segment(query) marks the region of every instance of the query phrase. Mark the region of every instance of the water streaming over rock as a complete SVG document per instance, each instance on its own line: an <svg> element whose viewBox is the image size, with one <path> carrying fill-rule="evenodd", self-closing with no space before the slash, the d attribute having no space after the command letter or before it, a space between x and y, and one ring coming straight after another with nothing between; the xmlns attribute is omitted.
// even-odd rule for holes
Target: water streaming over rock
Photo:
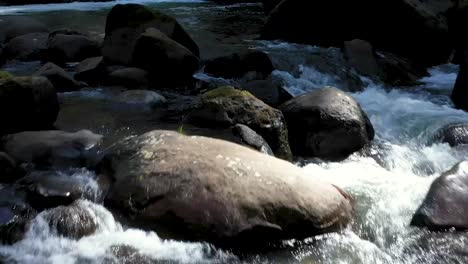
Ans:
<svg viewBox="0 0 468 264"><path fill-rule="evenodd" d="M385 87L358 76L365 85L365 90L352 93L369 116L376 130L376 138L372 146L339 163L301 162L304 170L310 177L316 177L342 187L354 197L356 205L356 219L345 231L299 241L286 241L282 248L263 253L238 257L204 243L189 243L161 240L156 233L126 228L119 224L104 207L85 201L79 202L93 213L99 223L99 231L95 234L76 241L53 235L41 213L34 221L24 240L12 246L0 246L0 255L19 263L100 263L116 257L112 252L112 246L128 245L152 261L162 260L186 263L327 263L331 264L344 263L402 263L468 263L468 235L464 233L433 233L409 226L412 216L420 204L433 180L459 161L466 159L468 152L467 148L452 148L447 144L435 143L434 136L437 130L450 123L468 122L468 114L452 107L449 97L458 69L455 65L441 65L430 70L430 76L421 79L421 85L417 87ZM341 65L324 65L316 67L317 58L336 58L338 50L276 42L263 42L251 41L244 44L263 50L270 54L277 69L273 74L294 96L328 85L341 87L346 80ZM65 9L84 10L107 8L115 3L75 4L2 8L0 14L23 12L41 12ZM171 6L173 14L182 13L184 18L191 11L196 18L196 9L185 3L183 7ZM205 27L198 18L185 20L191 29ZM219 83L230 83L233 81L220 79ZM198 78L209 78L200 72ZM197 3L200 1L168 1ZM160 1L131 1L136 2L164 2Z"/></svg>

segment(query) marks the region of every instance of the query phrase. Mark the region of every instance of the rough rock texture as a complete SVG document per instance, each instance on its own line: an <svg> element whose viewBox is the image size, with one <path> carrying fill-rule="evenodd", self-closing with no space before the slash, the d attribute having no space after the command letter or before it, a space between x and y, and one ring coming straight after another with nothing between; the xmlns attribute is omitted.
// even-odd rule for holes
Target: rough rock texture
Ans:
<svg viewBox="0 0 468 264"><path fill-rule="evenodd" d="M289 163L233 143L205 137L190 137L168 131L152 131L141 136L125 140L105 151L103 159L99 165L101 173L109 175L115 180L106 199L107 206L121 212L133 225L154 230L169 237L208 241L218 244L235 244L240 245L264 243L291 238L302 238L339 229L349 221L352 208L347 194L334 186L306 177L301 169Z"/></svg>
<svg viewBox="0 0 468 264"><path fill-rule="evenodd" d="M98 224L96 220L94 215L86 208L78 202L66 207L62 206L52 209L43 213L44 214L44 218L48 220L49 225L51 229L55 231L58 235L74 239L79 239L83 237L91 235L96 232L98 228Z"/></svg>
<svg viewBox="0 0 468 264"><path fill-rule="evenodd" d="M10 185L0 184L0 243L5 244L12 244L24 238L24 235L27 230L29 222L36 216L37 212L31 208L26 199L28 194L20 187L16 185Z"/></svg>
<svg viewBox="0 0 468 264"><path fill-rule="evenodd" d="M175 19L167 15L157 11L152 11L142 5L134 4L128 4L122 5L120 4L113 7L108 15L105 30L106 35L103 46L103 55L106 61L117 64L126 65L130 64L135 48L136 42L142 33L143 33L149 28L155 28L161 31L171 39L183 45L195 55L199 56L199 50L196 44Z"/></svg>
<svg viewBox="0 0 468 264"><path fill-rule="evenodd" d="M415 226L426 227L432 230L446 230L452 228L459 230L468 230L468 218L467 214L468 210L468 162L464 161L457 165L434 181L424 201L413 217L411 224Z"/></svg>
<svg viewBox="0 0 468 264"><path fill-rule="evenodd" d="M53 85L58 92L65 92L78 90L81 86L81 84L75 80L72 76L63 69L53 63L47 63L38 70L34 75L39 76L46 77Z"/></svg>
<svg viewBox="0 0 468 264"><path fill-rule="evenodd" d="M188 118L190 122L198 125L214 127L219 126L224 126L228 127L237 124L243 124L248 126L262 136L268 143L277 157L288 160L292 160L292 155L288 140L288 131L282 113L278 110L271 107L262 102L246 91L238 90L232 87L223 87L210 91L202 95L200 105L190 113Z"/></svg>
<svg viewBox="0 0 468 264"><path fill-rule="evenodd" d="M88 150L100 142L102 136L93 133L87 130L83 130L73 133L61 131L49 131L23 132L9 135L3 138L3 149L18 162L23 163L32 163L39 167L53 167L82 166L86 164Z"/></svg>
<svg viewBox="0 0 468 264"><path fill-rule="evenodd" d="M372 140L374 136L374 130L367 116L363 111L358 103L349 95L342 91L332 87L327 87L297 97L283 104L280 108L284 115L288 126L290 143L294 154L316 157L329 160L340 160L346 158L354 152L359 150Z"/></svg>
<svg viewBox="0 0 468 264"><path fill-rule="evenodd" d="M464 123L453 123L455 124L450 124L446 126L445 126L438 131L436 133L435 138L434 136L435 141L444 142L442 143L447 143L452 147L454 147L468 144L468 124Z"/></svg>
<svg viewBox="0 0 468 264"><path fill-rule="evenodd" d="M52 84L44 77L9 77L5 78L0 78L0 135L15 133L21 131L47 129L53 125L58 115L59 107L56 91Z"/></svg>

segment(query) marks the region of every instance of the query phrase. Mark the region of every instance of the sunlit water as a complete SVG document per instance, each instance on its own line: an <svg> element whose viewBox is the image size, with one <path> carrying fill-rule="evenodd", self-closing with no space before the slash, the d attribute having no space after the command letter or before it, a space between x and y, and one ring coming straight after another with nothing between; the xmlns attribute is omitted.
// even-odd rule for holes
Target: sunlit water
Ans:
<svg viewBox="0 0 468 264"><path fill-rule="evenodd" d="M355 154L345 161L338 163L311 163L304 166L304 171L311 177L327 181L342 187L354 197L356 205L356 216L354 221L344 232L312 238L302 241L286 241L283 248L255 255L237 256L202 243L188 243L161 240L156 233L126 228L117 223L109 212L101 206L82 200L81 205L89 209L99 222L99 231L95 234L76 241L56 236L47 226L43 213L37 217L24 240L12 246L0 246L0 254L19 263L99 263L114 258L111 248L117 245L133 246L140 254L153 261L163 260L184 263L325 263L329 264L360 263L372 264L377 263L468 263L468 236L464 233L433 233L409 226L413 214L420 204L433 180L455 164L467 158L467 149L452 147L432 141L435 133L445 125L457 122L468 122L468 114L453 108L449 98L458 70L455 65L442 65L429 70L430 76L423 78L419 87L408 88L386 87L363 79L365 87L363 91L352 94L359 102L370 118L376 131L375 143L366 151ZM277 42L246 41L244 45L255 47L269 53L277 68L273 74L292 94L297 95L328 85L340 87L342 80L332 72L324 72L310 64L309 55L327 54L331 57L336 56L337 50ZM222 7L215 7L194 1L168 1L130 1L135 2L152 2L153 6L158 7L158 2L175 15L193 32L200 30L194 37L211 36L204 31L214 32L212 25L206 25L206 15L216 8L222 11ZM70 9L91 11L110 7L113 3L74 3L76 4L1 8L0 14L16 14L24 12L45 12ZM219 83L231 83L236 81L219 79ZM103 14L99 13L98 20L102 22ZM208 78L201 73L197 77ZM177 6L174 2L184 2Z"/></svg>

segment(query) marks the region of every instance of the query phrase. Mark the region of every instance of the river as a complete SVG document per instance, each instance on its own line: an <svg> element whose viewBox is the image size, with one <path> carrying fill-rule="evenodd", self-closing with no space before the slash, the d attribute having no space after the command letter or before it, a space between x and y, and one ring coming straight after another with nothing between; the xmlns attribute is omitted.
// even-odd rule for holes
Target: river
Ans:
<svg viewBox="0 0 468 264"><path fill-rule="evenodd" d="M356 217L352 224L342 232L307 239L303 241L285 241L282 247L265 252L240 254L218 249L206 243L190 243L162 240L156 233L126 228L116 222L110 213L101 206L88 201L81 201L99 220L100 228L96 234L76 241L56 236L48 228L41 214L36 218L25 239L11 246L0 246L0 254L8 257L14 263L104 263L112 258L111 246L124 243L137 249L149 263L225 263L261 263L360 264L392 263L396 264L437 263L468 263L468 235L462 232L434 233L409 226L413 214L421 203L434 179L460 161L466 159L468 152L467 148L452 148L446 144L433 143L433 138L438 129L447 124L459 122L468 122L468 113L453 108L449 96L457 75L458 68L454 65L442 65L430 69L430 76L422 79L419 87L385 87L365 79L366 87L363 91L352 93L369 116L376 131L376 137L373 146L364 152L355 154L343 162L327 163L312 161L302 161L303 170L311 177L316 177L342 187L354 197L356 205ZM36 17L56 28L65 26L79 27L98 36L103 34L105 18L109 8L117 2L133 2L144 3L175 16L188 30L199 44L204 57L216 56L237 46L250 46L269 53L277 69L273 74L292 94L297 95L326 85L339 86L342 80L330 73L320 71L308 63L307 57L316 54L333 54L337 50L272 41L268 42L253 40L262 23L260 6L252 4L242 5L220 6L200 1L116 1L109 3L83 3L40 5L0 8L0 16L13 15L28 15ZM237 24L226 28L214 23L234 15L245 19L244 23L251 24L250 31ZM26 73L32 71L33 65L8 65L13 71ZM87 177L91 172L83 170L74 173L73 177ZM96 96L99 90L78 94L85 98ZM229 30L234 37L224 38ZM137 131L129 125L130 134ZM106 129L108 135L116 132ZM199 73L199 78L208 78Z"/></svg>

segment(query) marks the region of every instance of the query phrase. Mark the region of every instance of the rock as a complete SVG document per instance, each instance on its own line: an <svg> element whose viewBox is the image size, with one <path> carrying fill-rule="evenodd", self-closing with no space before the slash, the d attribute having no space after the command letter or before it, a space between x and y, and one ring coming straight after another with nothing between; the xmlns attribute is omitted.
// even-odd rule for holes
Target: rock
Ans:
<svg viewBox="0 0 468 264"><path fill-rule="evenodd" d="M41 4L60 3L64 3L83 2L104 2L113 1L111 0L62 0L1 0L0 2L0 6L5 5L9 6L12 5L22 5L37 4Z"/></svg>
<svg viewBox="0 0 468 264"><path fill-rule="evenodd" d="M428 76L428 72L426 68L416 65L407 59L404 58L391 53L381 52L377 52L377 61L383 73L381 81L382 81L393 86L411 86L417 84L420 79L425 76Z"/></svg>
<svg viewBox="0 0 468 264"><path fill-rule="evenodd" d="M349 221L351 212L349 196L335 186L313 180L304 175L301 169L292 164L233 143L205 137L190 137L168 131L152 131L141 136L125 140L105 151L103 159L98 166L101 173L113 176L114 183L106 199L106 205L122 213L134 225L159 232L163 229L168 238L183 239L212 242L216 244L256 245L291 238L304 238L339 229Z"/></svg>
<svg viewBox="0 0 468 264"><path fill-rule="evenodd" d="M269 155L274 156L274 154L267 142L259 135L253 130L251 129L247 126L240 124L236 124L238 125L233 126L232 130L234 135L238 138L243 145L250 147L265 154Z"/></svg>
<svg viewBox="0 0 468 264"><path fill-rule="evenodd" d="M303 1L287 0L281 2L270 14L262 35L263 39L281 39L294 42L325 46L339 46L345 41L358 38L370 41L376 49L394 53L400 56L406 57L425 67L447 63L451 50L446 21L432 12L425 4L418 0L385 0L376 2L371 0L345 1ZM331 18L339 18L340 23L333 22Z"/></svg>
<svg viewBox="0 0 468 264"><path fill-rule="evenodd" d="M84 172L79 171L71 175L65 173L54 171L35 171L20 180L16 183L22 186L26 186L28 190L28 199L30 204L37 210L42 210L52 208L63 205L69 205L75 201L81 199L86 199L95 202L102 202L103 198L98 189L94 188L95 181L87 176Z"/></svg>
<svg viewBox="0 0 468 264"><path fill-rule="evenodd" d="M23 176L24 176L24 172L18 167L16 161L11 157L7 154L3 152L0 152L0 182L3 183L10 183L14 182Z"/></svg>
<svg viewBox="0 0 468 264"><path fill-rule="evenodd" d="M61 131L49 131L23 132L9 135L3 138L4 143L3 148L7 154L14 158L17 162L24 163L32 163L38 167L47 168L51 167L58 168L66 168L72 166L81 167L86 164L89 151L101 141L102 136L95 134L88 130L82 130L77 132L72 133Z"/></svg>
<svg viewBox="0 0 468 264"><path fill-rule="evenodd" d="M413 217L410 225L421 227L426 227L431 230L447 230L453 228L460 230L468 230L468 218L466 214L468 211L468 162L465 161L458 164L450 170L442 175L433 182L427 195L422 204Z"/></svg>
<svg viewBox="0 0 468 264"><path fill-rule="evenodd" d="M167 101L163 96L153 91L143 90L129 90L131 91L126 91L117 96L117 102L125 104L129 106L140 107L151 109L166 105Z"/></svg>
<svg viewBox="0 0 468 264"><path fill-rule="evenodd" d="M56 91L52 84L45 77L12 77L8 78L0 78L0 135L15 133L21 131L45 129L52 127L58 115L59 107Z"/></svg>
<svg viewBox="0 0 468 264"><path fill-rule="evenodd" d="M344 55L350 65L356 69L359 74L373 78L380 79L380 76L383 74L379 66L372 46L369 42L357 39L350 41L345 41L343 47Z"/></svg>
<svg viewBox="0 0 468 264"><path fill-rule="evenodd" d="M133 4L127 4L123 5L119 4L114 6L108 15L105 30L106 35L102 52L105 60L111 63L125 65L130 65L135 49L136 43L141 34L145 32L148 28L155 28L161 31L171 39L185 47L192 52L195 56L199 56L199 50L197 45L185 31L179 23L173 18L158 11L153 12L143 5Z"/></svg>
<svg viewBox="0 0 468 264"><path fill-rule="evenodd" d="M460 70L454 87L452 91L451 98L456 108L461 109L465 111L468 111L468 55L460 66Z"/></svg>
<svg viewBox="0 0 468 264"><path fill-rule="evenodd" d="M91 57L100 56L100 48L99 44L95 41L86 36L77 34L73 32L59 31L51 33L48 39L48 47L47 54L50 61L60 64L64 64L67 62L74 62L81 61L87 58Z"/></svg>
<svg viewBox="0 0 468 264"><path fill-rule="evenodd" d="M2 66L5 62L5 55L3 49L4 51L3 45L0 44L0 66Z"/></svg>
<svg viewBox="0 0 468 264"><path fill-rule="evenodd" d="M454 5L448 10L446 14L448 22L450 39L455 52L454 57L451 61L457 64L463 63L466 57L466 53L468 49L468 40L466 37L465 30L468 25L468 5L467 5L461 1L453 1Z"/></svg>
<svg viewBox="0 0 468 264"><path fill-rule="evenodd" d="M453 123L455 124L450 124L446 126L445 126L438 131L436 133L435 138L434 136L435 141L446 143L447 143L452 147L454 147L468 144L468 124L464 123Z"/></svg>
<svg viewBox="0 0 468 264"><path fill-rule="evenodd" d="M0 242L3 244L12 244L23 239L25 233L31 220L36 216L37 212L29 206L26 200L27 196L26 192L18 186L14 185L10 185L0 184Z"/></svg>
<svg viewBox="0 0 468 264"><path fill-rule="evenodd" d="M108 77L108 83L112 85L125 86L123 87L135 89L141 88L148 87L149 79L148 72L142 69L136 68L125 68L121 69L118 69L110 73Z"/></svg>
<svg viewBox="0 0 468 264"><path fill-rule="evenodd" d="M76 72L74 76L76 80L85 82L91 85L95 85L99 84L103 81L103 77L107 75L106 65L104 62L103 57L93 57L83 60L85 61L80 62L76 68Z"/></svg>
<svg viewBox="0 0 468 264"><path fill-rule="evenodd" d="M292 95L287 92L280 84L270 78L266 80L256 80L250 81L243 85L242 84L242 89L247 91L270 106L276 107L289 100L292 99Z"/></svg>
<svg viewBox="0 0 468 264"><path fill-rule="evenodd" d="M94 215L82 204L78 201L71 205L66 207L62 206L55 208L49 210L43 213L43 217L47 220L51 229L61 236L69 238L78 240L84 237L89 236L95 233L98 228L98 224L96 219Z"/></svg>
<svg viewBox="0 0 468 264"><path fill-rule="evenodd" d="M230 55L222 57L216 58L206 62L204 70L207 74L217 77L230 78L241 78L246 74L250 72L257 72L261 74L265 77L269 76L274 69L273 65L269 57L266 53L256 50L250 50L250 49L238 53L234 53Z"/></svg>
<svg viewBox="0 0 468 264"><path fill-rule="evenodd" d="M7 42L16 37L32 33L49 33L48 28L42 23L33 18L26 16L9 16L11 17L3 18L0 22L0 43Z"/></svg>
<svg viewBox="0 0 468 264"><path fill-rule="evenodd" d="M266 12L268 13L274 9L281 1L282 0L262 0L262 3Z"/></svg>
<svg viewBox="0 0 468 264"><path fill-rule="evenodd" d="M71 76L61 68L53 63L49 62L40 68L34 75L37 76L42 76L47 78L51 82L58 92L63 92L74 91L80 89L81 85Z"/></svg>
<svg viewBox="0 0 468 264"><path fill-rule="evenodd" d="M138 67L146 70L150 73L152 78L151 81L160 84L167 84L182 83L192 79L193 74L199 69L199 59L189 50L183 46L167 37L165 34L158 30L153 28L149 28L140 36L136 42L134 52L132 56L132 64Z"/></svg>
<svg viewBox="0 0 468 264"><path fill-rule="evenodd" d="M109 259L104 262L104 264L162 264L167 262L164 261L156 261L145 256L140 253L139 250L131 246L125 245L116 245L110 247L110 252L114 257L113 259ZM168 264L171 262L166 263Z"/></svg>
<svg viewBox="0 0 468 264"><path fill-rule="evenodd" d="M43 54L47 48L48 33L32 33L24 35L18 36L10 40L5 46L4 57L8 59L27 60L40 60L43 56Z"/></svg>
<svg viewBox="0 0 468 264"><path fill-rule="evenodd" d="M277 157L288 160L292 160L292 156L288 140L288 131L282 113L278 110L271 107L262 102L246 91L241 91L231 87L223 87L210 91L202 95L200 105L189 114L188 119L193 124L212 127L221 126L229 127L238 124L243 124L248 126L262 136L268 143Z"/></svg>
<svg viewBox="0 0 468 264"><path fill-rule="evenodd" d="M363 111L358 103L349 95L344 92L332 87L327 87L303 95L295 98L283 104L280 108L285 117L289 131L290 144L294 154L315 157L328 160L339 160L347 158L349 155L359 150L371 141L374 137L374 130L367 116Z"/></svg>

